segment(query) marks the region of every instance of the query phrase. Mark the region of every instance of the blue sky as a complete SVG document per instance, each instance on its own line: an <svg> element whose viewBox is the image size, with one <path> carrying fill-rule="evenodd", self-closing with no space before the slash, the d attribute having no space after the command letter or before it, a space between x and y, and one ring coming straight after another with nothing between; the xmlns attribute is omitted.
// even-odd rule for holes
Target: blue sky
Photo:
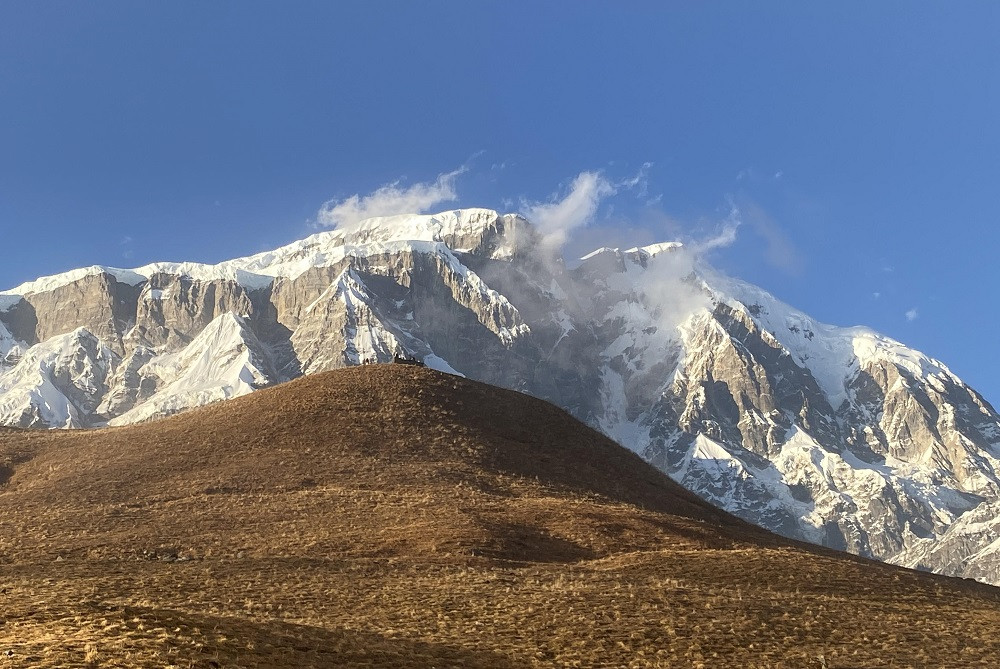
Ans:
<svg viewBox="0 0 1000 669"><path fill-rule="evenodd" d="M735 204L743 222L733 243L712 253L715 266L754 283L825 322L869 325L941 359L994 402L1000 404L1000 356L996 356L998 213L994 202L1000 180L1000 4L994 2L700 3L497 2L345 3L319 2L8 2L0 13L0 287L91 263L133 267L155 260L217 261L269 248L313 233L322 204L398 182L403 189L466 166L453 182L456 200L440 205L514 209L564 193L580 172L599 171L613 183L633 178L647 162L643 184L604 199L591 227L570 240L575 245L706 238L719 233Z"/></svg>

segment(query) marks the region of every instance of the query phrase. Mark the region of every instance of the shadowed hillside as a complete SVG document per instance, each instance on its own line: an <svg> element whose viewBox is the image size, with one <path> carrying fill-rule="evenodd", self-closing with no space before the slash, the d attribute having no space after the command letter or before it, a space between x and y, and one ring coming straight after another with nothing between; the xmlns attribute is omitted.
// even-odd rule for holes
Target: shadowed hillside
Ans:
<svg viewBox="0 0 1000 669"><path fill-rule="evenodd" d="M786 542L708 506L634 455L550 405L533 398L420 368L377 364L321 374L157 422L114 429L66 432L0 430L0 598L7 622L0 628L0 665L349 666L728 666L767 667L986 666L999 650L1000 597L996 588L904 570Z"/></svg>

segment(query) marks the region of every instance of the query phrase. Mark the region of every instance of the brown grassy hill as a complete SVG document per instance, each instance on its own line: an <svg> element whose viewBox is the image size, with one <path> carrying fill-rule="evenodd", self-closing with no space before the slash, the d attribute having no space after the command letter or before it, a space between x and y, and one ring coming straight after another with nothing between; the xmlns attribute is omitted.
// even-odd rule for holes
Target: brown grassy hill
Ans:
<svg viewBox="0 0 1000 669"><path fill-rule="evenodd" d="M998 589L914 572L785 542L705 504L629 453L553 406L529 397L419 368L381 364L312 376L252 395L142 426L79 432L0 431L0 666L485 666L720 666L775 667L990 666L1000 650Z"/></svg>

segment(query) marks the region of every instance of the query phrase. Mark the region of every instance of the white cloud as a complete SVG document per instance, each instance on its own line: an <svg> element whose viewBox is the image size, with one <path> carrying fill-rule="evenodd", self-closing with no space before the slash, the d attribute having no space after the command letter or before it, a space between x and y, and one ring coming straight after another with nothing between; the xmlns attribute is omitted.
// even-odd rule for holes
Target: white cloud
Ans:
<svg viewBox="0 0 1000 669"><path fill-rule="evenodd" d="M873 292L872 294L872 298L877 300L878 299L881 297L881 292Z"/></svg>
<svg viewBox="0 0 1000 669"><path fill-rule="evenodd" d="M737 207L733 206L730 211L729 215L717 234L704 240L698 240L686 245L695 255L701 255L715 249L728 247L736 241L738 229L742 225L741 212Z"/></svg>
<svg viewBox="0 0 1000 669"><path fill-rule="evenodd" d="M122 250L122 258L129 259L133 257L134 253L132 246L134 241L132 237L128 235L124 235L120 241L119 245Z"/></svg>
<svg viewBox="0 0 1000 669"><path fill-rule="evenodd" d="M571 232L592 222L600 204L604 199L616 193L618 189L598 172L585 171L580 173L573 181L568 192L564 197L543 203L522 203L523 211L526 218L534 223L541 236L541 244L548 253L561 249L568 239Z"/></svg>
<svg viewBox="0 0 1000 669"><path fill-rule="evenodd" d="M364 196L357 194L341 200L331 200L324 204L318 214L316 223L320 226L347 229L366 219L376 217L410 213L425 213L441 203L457 200L456 178L468 170L464 165L457 170L439 175L434 182L417 183L407 187L401 187L398 181L381 186L372 193Z"/></svg>
<svg viewBox="0 0 1000 669"><path fill-rule="evenodd" d="M784 175L784 171L779 169L774 175L774 179L777 180L781 180Z"/></svg>
<svg viewBox="0 0 1000 669"><path fill-rule="evenodd" d="M907 321L911 322L915 321L918 317L918 312L917 308L912 308L905 312L905 317Z"/></svg>
<svg viewBox="0 0 1000 669"><path fill-rule="evenodd" d="M683 247L675 251L659 255L638 278L641 288L642 299L650 307L659 327L670 332L698 310L711 308L711 296L689 280L697 264L697 254L692 248Z"/></svg>
<svg viewBox="0 0 1000 669"><path fill-rule="evenodd" d="M635 189L638 197L645 197L647 193L648 183L648 172L654 163L646 162L639 168L635 176L620 181L615 184L615 188L624 188L630 190Z"/></svg>

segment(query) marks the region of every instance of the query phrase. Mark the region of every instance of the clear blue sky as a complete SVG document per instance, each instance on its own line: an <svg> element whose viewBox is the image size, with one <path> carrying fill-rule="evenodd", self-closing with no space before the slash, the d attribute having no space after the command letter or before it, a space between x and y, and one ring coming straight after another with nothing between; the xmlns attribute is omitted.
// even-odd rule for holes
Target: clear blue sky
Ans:
<svg viewBox="0 0 1000 669"><path fill-rule="evenodd" d="M601 170L610 179L626 179L649 161L645 195L633 189L605 201L589 239L698 237L713 234L734 202L746 219L734 244L714 252L713 262L828 323L869 325L941 359L1000 405L996 256L1000 241L996 201L1000 179L1000 2L766 2L762 3L520 2L18 2L6 0L0 14L0 287L93 263L132 267L154 260L217 261L279 245L310 233L320 205L333 198L366 193L388 182L419 183L468 163L470 170L456 179L457 205L508 208L550 197L583 170Z"/></svg>

